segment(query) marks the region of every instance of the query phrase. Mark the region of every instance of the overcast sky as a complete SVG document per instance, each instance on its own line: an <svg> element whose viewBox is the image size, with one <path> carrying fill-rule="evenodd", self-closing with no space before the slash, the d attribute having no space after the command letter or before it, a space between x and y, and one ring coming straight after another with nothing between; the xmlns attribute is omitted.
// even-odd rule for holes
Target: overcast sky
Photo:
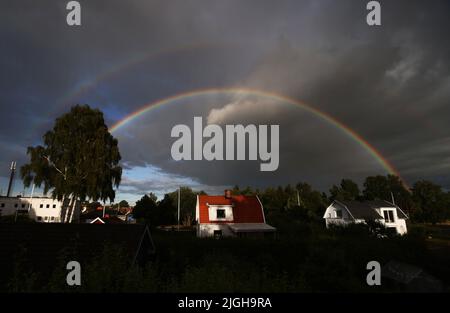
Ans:
<svg viewBox="0 0 450 313"><path fill-rule="evenodd" d="M82 27L66 26L66 1L0 0L0 189L5 193L10 162L15 159L20 167L27 161L26 146L39 144L45 131L51 128L56 117L68 111L73 104L85 103L102 110L109 126L148 103L197 89L235 87L248 88L277 93L300 101L335 118L360 135L394 166L409 184L420 179L428 179L450 188L450 41L448 32L450 5L449 1L382 1L382 27L369 27L366 23L366 1L300 1L172 0L82 1ZM234 185L262 187L306 181L324 191L345 176L361 183L365 176L387 173L386 169L361 145L340 129L302 108L280 100L243 92L228 92L217 94L203 94L170 102L139 117L113 132L119 141L125 169L118 199L126 198L133 202L145 193L154 192L160 195L181 185L214 193ZM259 161L196 161L174 162L170 155L172 126L182 123L193 127L193 116L202 116L205 123L230 124L280 124L280 166L276 172L259 172ZM14 193L23 192L21 181L16 181Z"/></svg>

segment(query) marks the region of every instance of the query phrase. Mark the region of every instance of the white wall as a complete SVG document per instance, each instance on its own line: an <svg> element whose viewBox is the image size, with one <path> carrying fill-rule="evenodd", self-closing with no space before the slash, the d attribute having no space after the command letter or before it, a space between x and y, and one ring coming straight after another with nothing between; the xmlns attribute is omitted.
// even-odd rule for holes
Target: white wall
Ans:
<svg viewBox="0 0 450 313"><path fill-rule="evenodd" d="M209 220L212 221L226 221L230 222L233 221L233 211L232 206L222 206L208 205ZM225 210L225 218L217 218L217 210Z"/></svg>
<svg viewBox="0 0 450 313"><path fill-rule="evenodd" d="M405 219L398 219L396 227L397 229L397 233L399 233L401 235L407 234L407 228Z"/></svg>
<svg viewBox="0 0 450 313"><path fill-rule="evenodd" d="M16 214L16 210L28 211L28 216L38 222L46 222L50 223L57 222L61 222L61 214L64 207L62 202L51 198L43 197L36 197L32 198L24 197L0 197L0 212L2 216L12 215ZM78 220L79 216L79 204L78 204L73 216L73 220Z"/></svg>
<svg viewBox="0 0 450 313"><path fill-rule="evenodd" d="M199 215L199 195L197 195L196 206L195 222L196 221L198 224L200 216Z"/></svg>
<svg viewBox="0 0 450 313"><path fill-rule="evenodd" d="M337 203L332 203L326 210L324 215L323 218L328 219L337 219L336 211L341 211L342 217L342 219L346 219L345 220L349 219L353 219L346 208L342 206ZM339 221L336 222L340 223Z"/></svg>
<svg viewBox="0 0 450 313"><path fill-rule="evenodd" d="M40 199L33 199L31 208L29 212L29 217L34 219L39 222L60 222L61 216L61 212L62 202L56 200L39 198Z"/></svg>
<svg viewBox="0 0 450 313"><path fill-rule="evenodd" d="M337 203L332 203L326 210L323 217L325 220L327 229L331 225L345 226L351 223L365 223L365 221L360 219L354 220L347 210L343 207ZM375 210L383 217L384 211L393 210L394 216L394 223L386 223L384 218L378 220L379 222L387 227L395 227L398 234L402 235L407 233L407 228L405 219L399 219L397 213L397 209L394 207L384 207ZM342 218L336 218L335 210L342 210Z"/></svg>
<svg viewBox="0 0 450 313"><path fill-rule="evenodd" d="M231 237L235 236L235 235L226 224L201 224L197 225L197 236L200 237L210 237L214 236L214 230L222 230L222 236L227 237Z"/></svg>
<svg viewBox="0 0 450 313"><path fill-rule="evenodd" d="M384 212L387 211L393 211L394 221L395 222L385 222L384 218L380 221L381 223L387 227L392 227L396 228L397 233L401 235L406 234L407 232L406 221L403 219L399 219L397 213L397 208L393 207L384 207L377 210L384 217Z"/></svg>

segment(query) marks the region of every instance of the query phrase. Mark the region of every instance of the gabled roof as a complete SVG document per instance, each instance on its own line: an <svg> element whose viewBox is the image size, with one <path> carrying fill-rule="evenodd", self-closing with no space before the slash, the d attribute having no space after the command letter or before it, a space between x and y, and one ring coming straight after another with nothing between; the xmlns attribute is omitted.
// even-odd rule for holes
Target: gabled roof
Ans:
<svg viewBox="0 0 450 313"><path fill-rule="evenodd" d="M93 224L122 224L127 223L124 221L116 216L107 216L103 217L97 217L88 223Z"/></svg>
<svg viewBox="0 0 450 313"><path fill-rule="evenodd" d="M263 208L257 196L234 195L227 199L225 196L218 196L198 195L199 207L199 223L210 223L208 207L212 205L225 205L232 206L233 214L233 223L265 223ZM214 222L215 223L221 223L219 222Z"/></svg>
<svg viewBox="0 0 450 313"><path fill-rule="evenodd" d="M408 218L404 212L397 206L387 201L382 200L364 201L365 202L357 201L341 201L335 200L335 202L340 204L344 206L350 213L355 219L377 219L384 218L375 210L381 208L394 208L397 210L397 214L398 218L402 219L406 219Z"/></svg>
<svg viewBox="0 0 450 313"><path fill-rule="evenodd" d="M96 218L88 223L92 224L105 224L105 223L100 217L96 217Z"/></svg>

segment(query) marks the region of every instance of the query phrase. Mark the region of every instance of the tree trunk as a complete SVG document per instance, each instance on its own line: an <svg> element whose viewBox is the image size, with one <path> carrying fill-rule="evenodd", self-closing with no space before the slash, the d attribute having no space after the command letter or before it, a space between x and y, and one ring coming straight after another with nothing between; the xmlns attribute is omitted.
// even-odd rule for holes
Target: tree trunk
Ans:
<svg viewBox="0 0 450 313"><path fill-rule="evenodd" d="M60 215L60 221L61 223L65 223L67 214L68 206L66 205L68 201L71 201L66 197L65 196L62 200L62 203Z"/></svg>
<svg viewBox="0 0 450 313"><path fill-rule="evenodd" d="M74 196L68 196L70 197L65 197L63 200L63 206L64 210L62 215L61 218L61 222L64 223L70 223L72 219L73 213L73 209L75 198Z"/></svg>
<svg viewBox="0 0 450 313"><path fill-rule="evenodd" d="M73 219L73 217L76 205L77 205L77 197L73 196L72 200L71 198L70 213L68 222L71 223L72 223Z"/></svg>

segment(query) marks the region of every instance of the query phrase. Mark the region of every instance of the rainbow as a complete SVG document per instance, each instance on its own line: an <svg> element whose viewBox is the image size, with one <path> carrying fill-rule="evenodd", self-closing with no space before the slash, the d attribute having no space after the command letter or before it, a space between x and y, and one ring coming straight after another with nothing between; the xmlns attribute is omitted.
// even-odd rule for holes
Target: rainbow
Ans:
<svg viewBox="0 0 450 313"><path fill-rule="evenodd" d="M198 50L203 49L215 49L228 47L232 44L228 43L223 43L223 44L207 42L197 42L173 47L161 48L145 54L138 54L129 58L125 61L114 65L97 75L81 81L76 84L71 91L56 101L57 104L62 106L71 105L82 95L87 93L96 88L100 82L106 81L128 70L133 67L154 59L165 56L178 53Z"/></svg>
<svg viewBox="0 0 450 313"><path fill-rule="evenodd" d="M230 93L240 93L264 97L296 105L301 108L340 130L344 134L363 148L390 174L398 176L406 188L409 189L408 184L404 181L399 172L379 151L360 135L334 117L305 103L290 97L271 92L248 88L214 88L194 90L173 95L169 97L152 102L144 105L139 109L126 116L110 127L110 132L113 133L117 131L122 127L128 124L140 116L152 110L178 100L185 99L203 95L212 95Z"/></svg>

